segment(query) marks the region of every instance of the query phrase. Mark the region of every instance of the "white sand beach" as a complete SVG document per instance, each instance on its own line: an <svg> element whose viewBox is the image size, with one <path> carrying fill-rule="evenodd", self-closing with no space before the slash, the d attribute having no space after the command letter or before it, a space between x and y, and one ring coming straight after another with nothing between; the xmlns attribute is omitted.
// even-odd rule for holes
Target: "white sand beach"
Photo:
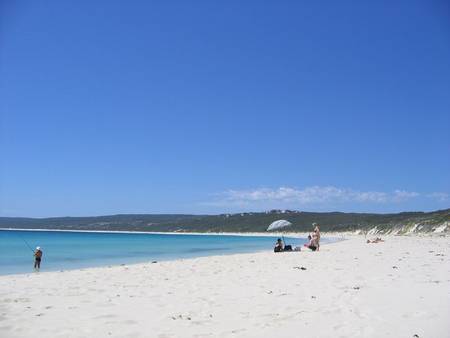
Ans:
<svg viewBox="0 0 450 338"><path fill-rule="evenodd" d="M322 246L320 252L298 252L273 254L269 247L267 252L213 257L59 272L46 272L0 277L0 337L156 337L160 338L179 337L418 337L450 337L450 237L393 236L384 238L385 242L367 245L364 236L349 236L348 240Z"/></svg>

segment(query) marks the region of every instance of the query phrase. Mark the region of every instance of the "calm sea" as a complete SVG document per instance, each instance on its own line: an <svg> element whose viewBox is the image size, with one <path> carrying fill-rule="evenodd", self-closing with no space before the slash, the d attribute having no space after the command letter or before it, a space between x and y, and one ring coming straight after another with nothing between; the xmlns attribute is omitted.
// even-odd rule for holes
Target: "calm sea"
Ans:
<svg viewBox="0 0 450 338"><path fill-rule="evenodd" d="M272 250L276 237L252 236L199 235L122 233L70 232L54 231L30 231L0 230L0 274L26 273L33 271L33 250L37 245L43 249L43 256L41 271L48 271L74 269L89 267L124 264L160 260L166 260L204 256ZM286 238L286 243L299 246L307 241L299 238Z"/></svg>

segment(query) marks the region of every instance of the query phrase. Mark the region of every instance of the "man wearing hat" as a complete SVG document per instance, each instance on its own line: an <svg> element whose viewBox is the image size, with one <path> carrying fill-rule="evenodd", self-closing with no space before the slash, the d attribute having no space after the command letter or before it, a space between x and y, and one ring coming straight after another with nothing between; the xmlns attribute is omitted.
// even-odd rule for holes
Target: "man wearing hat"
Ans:
<svg viewBox="0 0 450 338"><path fill-rule="evenodd" d="M38 271L39 271L40 267L40 265L43 253L40 247L38 246L36 249L34 253L35 260L34 265L34 269Z"/></svg>

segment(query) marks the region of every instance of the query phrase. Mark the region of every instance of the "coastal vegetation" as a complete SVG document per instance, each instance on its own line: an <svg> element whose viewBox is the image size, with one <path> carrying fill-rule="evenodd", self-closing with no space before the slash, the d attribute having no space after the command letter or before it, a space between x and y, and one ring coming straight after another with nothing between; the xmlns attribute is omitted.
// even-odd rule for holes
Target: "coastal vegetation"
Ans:
<svg viewBox="0 0 450 338"><path fill-rule="evenodd" d="M320 223L322 231L347 231L408 233L413 232L450 232L450 209L430 212L406 212L386 214L363 213L323 212L307 212L291 210L272 210L264 212L253 212L213 215L161 214L127 214L91 217L69 217L35 218L0 217L0 228L40 229L79 230L132 231L180 232L265 232L268 225L277 220L282 219L289 221L292 225L286 228L285 231L300 232L309 231L313 222Z"/></svg>

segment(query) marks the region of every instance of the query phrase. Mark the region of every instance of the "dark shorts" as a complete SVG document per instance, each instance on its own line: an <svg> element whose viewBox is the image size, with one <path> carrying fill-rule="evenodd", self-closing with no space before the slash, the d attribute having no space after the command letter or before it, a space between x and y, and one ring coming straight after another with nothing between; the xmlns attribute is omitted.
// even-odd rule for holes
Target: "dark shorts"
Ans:
<svg viewBox="0 0 450 338"><path fill-rule="evenodd" d="M309 249L313 250L311 251L316 251L317 249L317 247L312 245L308 247L310 248Z"/></svg>
<svg viewBox="0 0 450 338"><path fill-rule="evenodd" d="M41 258L40 257L36 257L35 260L39 262L41 261Z"/></svg>

